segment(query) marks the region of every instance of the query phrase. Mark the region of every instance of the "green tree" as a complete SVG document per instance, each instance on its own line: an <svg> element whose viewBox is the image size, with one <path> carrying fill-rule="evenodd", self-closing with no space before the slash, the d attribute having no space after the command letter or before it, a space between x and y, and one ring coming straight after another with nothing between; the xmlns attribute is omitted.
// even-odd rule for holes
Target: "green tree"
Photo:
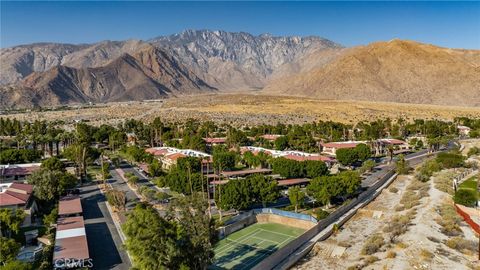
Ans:
<svg viewBox="0 0 480 270"><path fill-rule="evenodd" d="M173 202L171 210L167 218L171 222L176 224L179 233L177 242L180 243L179 249L182 255L182 260L181 265L192 269L205 269L212 264L214 256L213 247L217 240L217 234L215 230L215 225L214 220L209 217L206 213L208 208L208 203L199 193L195 193L190 196L184 197Z"/></svg>
<svg viewBox="0 0 480 270"><path fill-rule="evenodd" d="M282 137L278 137L274 142L275 148L277 150L284 150L288 148L289 147L288 140L289 142L288 137L284 136L280 136Z"/></svg>
<svg viewBox="0 0 480 270"><path fill-rule="evenodd" d="M229 170L234 168L236 164L236 153L234 152L218 151L214 151L213 156L213 164L215 169L220 172L225 170Z"/></svg>
<svg viewBox="0 0 480 270"><path fill-rule="evenodd" d="M106 193L106 197L109 204L116 208L116 209L123 210L125 209L126 199L126 197L125 192L115 189L109 189Z"/></svg>
<svg viewBox="0 0 480 270"><path fill-rule="evenodd" d="M181 262L182 252L178 247L177 236L177 226L160 217L154 208L145 204L137 204L133 210L128 212L126 222L122 225L122 229L126 236L125 247L127 251L131 254L133 261L133 266L138 269L178 269Z"/></svg>
<svg viewBox="0 0 480 270"><path fill-rule="evenodd" d="M0 265L2 265L10 261L11 261L15 260L16 256L20 249L21 245L22 244L18 243L13 239L4 237L0 237Z"/></svg>
<svg viewBox="0 0 480 270"><path fill-rule="evenodd" d="M295 208L295 212L299 211L298 210L298 206L300 206L304 203L305 197L306 197L304 192L297 186L293 186L295 187L290 187L288 190L288 196L291 203Z"/></svg>
<svg viewBox="0 0 480 270"><path fill-rule="evenodd" d="M336 158L339 162L340 163L345 166L350 166L358 160L357 151L353 148L343 148L336 150Z"/></svg>
<svg viewBox="0 0 480 270"><path fill-rule="evenodd" d="M41 166L41 168L52 171L60 171L64 172L65 171L65 167L63 163L58 157L54 156L54 157L49 158L42 161Z"/></svg>
<svg viewBox="0 0 480 270"><path fill-rule="evenodd" d="M76 177L69 173L65 173L58 171L51 171L43 169L35 172L27 178L28 182L34 186L34 193L36 197L42 200L47 201L51 201L58 197L67 189L75 187L77 183Z"/></svg>
<svg viewBox="0 0 480 270"><path fill-rule="evenodd" d="M246 209L250 207L252 203L253 199L252 188L250 185L249 181L243 180L230 180L225 184L223 184L221 188L218 186L214 187L218 190L215 197L216 204L220 209L227 210L233 209L240 210Z"/></svg>
<svg viewBox="0 0 480 270"><path fill-rule="evenodd" d="M301 162L280 157L281 158L275 158L272 162L272 171L277 174L279 174L283 177L288 178L298 178L305 177L305 168L304 163Z"/></svg>
<svg viewBox="0 0 480 270"><path fill-rule="evenodd" d="M5 209L0 209L0 227L2 234L10 237L12 233L13 232L18 233L20 228L20 226L23 222L25 218L26 214L25 213L22 209L19 209L15 210L7 208L7 209L3 208Z"/></svg>
<svg viewBox="0 0 480 270"><path fill-rule="evenodd" d="M365 161L371 157L371 151L370 147L365 144L361 143L356 146L355 149L357 156L358 159L363 162L364 161Z"/></svg>
<svg viewBox="0 0 480 270"><path fill-rule="evenodd" d="M307 161L303 161L305 168L305 176L309 178L313 178L321 176L328 174L328 168L324 162L323 161L305 160Z"/></svg>
<svg viewBox="0 0 480 270"><path fill-rule="evenodd" d="M404 156L403 155L399 155L398 157L398 161L396 163L396 173L401 175L402 174L408 174L411 168L410 167L408 161L406 161Z"/></svg>
<svg viewBox="0 0 480 270"><path fill-rule="evenodd" d="M267 177L261 174L255 174L248 177L244 180L249 182L253 190L253 197L256 201L261 202L263 207L266 207L267 203L275 202L278 198L280 194L279 195L278 183L270 177Z"/></svg>
<svg viewBox="0 0 480 270"><path fill-rule="evenodd" d="M30 264L16 260L10 260L12 261L8 261L5 265L3 265L0 269L5 270L31 270L32 268L32 266Z"/></svg>
<svg viewBox="0 0 480 270"><path fill-rule="evenodd" d="M53 224L56 224L58 216L58 207L55 207L51 212L43 217L43 223L46 225L48 233L51 232L52 228L53 228Z"/></svg>
<svg viewBox="0 0 480 270"><path fill-rule="evenodd" d="M369 159L369 160L364 161L362 165L359 169L359 173L362 174L366 172L371 172L376 165L375 161Z"/></svg>
<svg viewBox="0 0 480 270"><path fill-rule="evenodd" d="M153 159L151 163L149 164L148 168L148 172L151 177L157 177L161 175L162 175L162 164L157 158Z"/></svg>

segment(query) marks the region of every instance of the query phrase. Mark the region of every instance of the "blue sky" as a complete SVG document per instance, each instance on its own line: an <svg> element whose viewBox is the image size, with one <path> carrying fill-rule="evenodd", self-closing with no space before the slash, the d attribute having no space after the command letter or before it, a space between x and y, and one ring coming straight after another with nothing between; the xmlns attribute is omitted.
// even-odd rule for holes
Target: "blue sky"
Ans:
<svg viewBox="0 0 480 270"><path fill-rule="evenodd" d="M346 46L367 44L371 42L399 38L419 41L447 47L458 48L480 49L480 2L293 2L104 2L72 2L9 2L1 1L1 26L0 47L39 42L90 43L103 40L148 39L156 36L176 33L186 29L205 29L248 32L253 34L270 33L274 35L316 35L330 39Z"/></svg>

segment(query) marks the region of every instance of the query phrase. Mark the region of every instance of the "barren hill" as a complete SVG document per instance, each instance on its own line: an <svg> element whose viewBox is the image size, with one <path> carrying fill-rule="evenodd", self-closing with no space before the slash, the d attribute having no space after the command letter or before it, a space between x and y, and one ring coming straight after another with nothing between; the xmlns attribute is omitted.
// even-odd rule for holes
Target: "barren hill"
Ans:
<svg viewBox="0 0 480 270"><path fill-rule="evenodd" d="M61 65L43 72L35 72L26 77L19 85L7 87L0 91L1 102L3 106L24 106L37 105L46 106L73 103L120 101L154 99L170 95L185 94L214 90L169 54L150 45L143 48L132 55L126 53L115 59L104 66L93 68L74 68Z"/></svg>
<svg viewBox="0 0 480 270"><path fill-rule="evenodd" d="M323 65L298 74L279 78L270 82L263 90L268 93L305 96L326 99L335 99L381 101L466 106L480 106L480 51L448 49L410 41L394 40L387 42L379 42L364 46L346 49L340 55ZM316 59L315 53L308 58Z"/></svg>

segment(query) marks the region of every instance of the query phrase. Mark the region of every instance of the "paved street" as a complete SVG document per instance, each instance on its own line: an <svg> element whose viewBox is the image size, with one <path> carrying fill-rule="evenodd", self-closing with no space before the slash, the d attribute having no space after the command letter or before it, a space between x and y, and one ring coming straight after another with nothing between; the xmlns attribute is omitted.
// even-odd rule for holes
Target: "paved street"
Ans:
<svg viewBox="0 0 480 270"><path fill-rule="evenodd" d="M106 206L105 198L96 185L88 185L80 188L84 219L90 256L93 260L94 268L98 270L109 269L128 270L131 266L130 262L126 253L122 248L121 240Z"/></svg>

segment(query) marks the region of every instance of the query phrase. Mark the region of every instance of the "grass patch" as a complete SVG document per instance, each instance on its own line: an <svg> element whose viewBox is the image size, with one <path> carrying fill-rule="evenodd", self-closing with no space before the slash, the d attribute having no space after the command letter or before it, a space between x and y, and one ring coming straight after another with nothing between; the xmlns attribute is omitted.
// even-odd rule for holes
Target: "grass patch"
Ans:
<svg viewBox="0 0 480 270"><path fill-rule="evenodd" d="M477 177L479 176L474 176L461 183L458 187L460 189L471 189L475 191L477 190Z"/></svg>

